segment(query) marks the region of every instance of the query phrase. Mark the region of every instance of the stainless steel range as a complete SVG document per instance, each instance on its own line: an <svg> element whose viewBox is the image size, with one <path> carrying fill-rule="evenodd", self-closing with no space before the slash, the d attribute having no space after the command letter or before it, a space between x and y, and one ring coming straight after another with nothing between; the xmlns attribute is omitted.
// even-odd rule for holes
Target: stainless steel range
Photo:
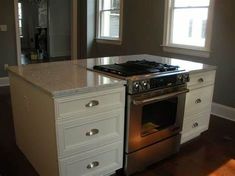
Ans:
<svg viewBox="0 0 235 176"><path fill-rule="evenodd" d="M125 135L124 172L128 175L143 169L147 166L169 156L178 151L180 143L180 132L182 128L183 117L185 100L185 96L188 91L186 84L189 80L189 74L185 71L176 66L143 60L136 61L131 61L120 64L104 65L94 66L94 69L100 72L104 72L110 75L127 80L127 99L126 112Z"/></svg>

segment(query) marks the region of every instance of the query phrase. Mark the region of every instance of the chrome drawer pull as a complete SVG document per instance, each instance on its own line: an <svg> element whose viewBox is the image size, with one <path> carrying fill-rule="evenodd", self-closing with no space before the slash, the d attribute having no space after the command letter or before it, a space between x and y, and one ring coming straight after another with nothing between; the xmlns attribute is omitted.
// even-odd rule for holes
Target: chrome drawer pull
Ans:
<svg viewBox="0 0 235 176"><path fill-rule="evenodd" d="M99 166L99 162L97 161L95 161L87 165L87 169L91 169Z"/></svg>
<svg viewBox="0 0 235 176"><path fill-rule="evenodd" d="M89 108L89 107L93 107L99 105L99 101L95 100L93 100L91 101L85 105L85 106Z"/></svg>
<svg viewBox="0 0 235 176"><path fill-rule="evenodd" d="M202 100L200 98L196 100L195 103L198 104L202 102Z"/></svg>
<svg viewBox="0 0 235 176"><path fill-rule="evenodd" d="M86 131L86 136L93 136L99 133L99 130L97 129L92 129L91 131L87 132Z"/></svg>
<svg viewBox="0 0 235 176"><path fill-rule="evenodd" d="M203 83L205 81L203 80L205 79L202 78L198 79L199 84L200 83Z"/></svg>
<svg viewBox="0 0 235 176"><path fill-rule="evenodd" d="M197 123L198 122L194 123L192 127L194 128L198 127L199 124Z"/></svg>

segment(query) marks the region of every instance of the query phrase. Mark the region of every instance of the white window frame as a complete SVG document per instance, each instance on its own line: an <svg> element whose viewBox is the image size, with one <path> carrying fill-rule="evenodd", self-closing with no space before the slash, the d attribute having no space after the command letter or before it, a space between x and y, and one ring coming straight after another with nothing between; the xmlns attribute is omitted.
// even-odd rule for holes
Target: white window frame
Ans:
<svg viewBox="0 0 235 176"><path fill-rule="evenodd" d="M175 44L171 43L172 30L173 22L172 18L173 16L173 6L174 0L165 0L165 7L164 22L164 26L163 47L163 51L171 53L194 56L201 57L209 58L210 56L210 51L212 31L213 12L214 8L214 0L210 0L210 3L208 9L208 16L206 30L205 47L192 46L188 45Z"/></svg>
<svg viewBox="0 0 235 176"><path fill-rule="evenodd" d="M120 13L119 30L119 36L118 38L108 37L102 37L100 36L101 28L101 24L100 26L101 20L100 22L101 15L100 17L101 1L103 0L97 0L97 5L96 3L97 8L96 13L96 42L101 43L114 44L121 45L122 43L122 37L123 21L123 0L120 0Z"/></svg>

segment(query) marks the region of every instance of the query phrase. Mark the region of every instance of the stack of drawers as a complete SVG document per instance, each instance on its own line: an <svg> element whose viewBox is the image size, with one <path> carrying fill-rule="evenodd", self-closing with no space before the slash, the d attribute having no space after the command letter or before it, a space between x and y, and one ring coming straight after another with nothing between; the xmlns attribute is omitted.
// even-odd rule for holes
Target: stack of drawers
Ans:
<svg viewBox="0 0 235 176"><path fill-rule="evenodd" d="M190 73L190 81L187 85L187 86L190 91L187 95L186 98L183 127L182 134L181 143L184 143L200 135L200 134L208 129L210 117L212 101L214 87L215 75L215 70L211 71L210 71L199 73Z"/></svg>
<svg viewBox="0 0 235 176"><path fill-rule="evenodd" d="M60 176L79 176L102 175L109 175L122 168L123 160L124 122L125 87L115 89L83 94L78 96L73 96L57 99L55 99L56 126L58 153L58 157Z"/></svg>

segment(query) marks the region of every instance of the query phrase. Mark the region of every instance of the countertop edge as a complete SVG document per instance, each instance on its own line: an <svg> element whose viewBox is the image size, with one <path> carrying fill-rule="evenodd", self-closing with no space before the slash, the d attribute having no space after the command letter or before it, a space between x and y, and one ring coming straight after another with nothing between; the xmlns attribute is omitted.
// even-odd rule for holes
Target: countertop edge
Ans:
<svg viewBox="0 0 235 176"><path fill-rule="evenodd" d="M197 73L201 73L209 71L216 70L217 68L217 66L209 65L206 65L210 67L194 70L190 70L189 73L196 74Z"/></svg>
<svg viewBox="0 0 235 176"><path fill-rule="evenodd" d="M46 89L45 89L40 85L36 83L34 83L26 78L16 73L12 70L11 70L9 66L8 71L9 72L14 75L22 79L33 86L41 90L53 98L58 98L67 96L71 96L77 94L82 94L97 91L101 91L105 89L112 88L116 88L124 86L126 83L126 81L124 80L119 80L118 82L114 83L108 84L92 87L86 87L71 89L64 90L51 92Z"/></svg>
<svg viewBox="0 0 235 176"><path fill-rule="evenodd" d="M118 81L120 82L109 84L103 85L101 86L80 88L64 90L60 91L56 91L52 93L53 98L59 98L67 96L70 96L78 94L83 94L92 92L96 91L100 91L111 88L116 88L124 86L127 83L124 81Z"/></svg>
<svg viewBox="0 0 235 176"><path fill-rule="evenodd" d="M20 75L16 73L9 68L8 67L8 72L9 72L15 76L19 77L20 78L33 86L39 89L45 93L51 96L53 96L53 94L39 85L35 84L37 83L32 83L31 81Z"/></svg>

